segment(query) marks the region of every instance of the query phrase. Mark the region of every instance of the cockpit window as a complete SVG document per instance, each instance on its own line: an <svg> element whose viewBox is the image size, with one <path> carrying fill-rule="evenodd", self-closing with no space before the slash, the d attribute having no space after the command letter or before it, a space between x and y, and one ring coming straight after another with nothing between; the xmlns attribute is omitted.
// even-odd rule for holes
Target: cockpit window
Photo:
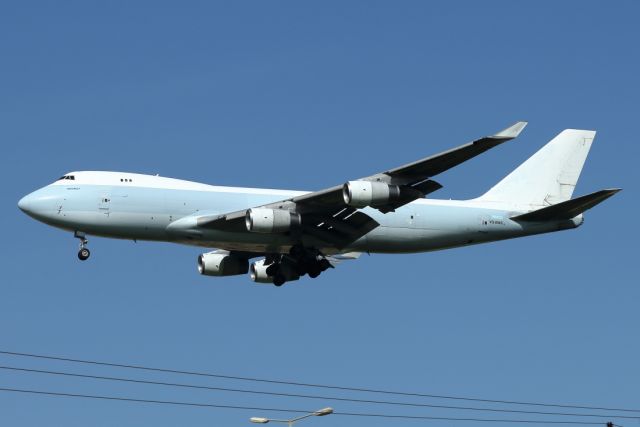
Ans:
<svg viewBox="0 0 640 427"><path fill-rule="evenodd" d="M61 177L57 180L75 180L75 176L73 175L66 175Z"/></svg>

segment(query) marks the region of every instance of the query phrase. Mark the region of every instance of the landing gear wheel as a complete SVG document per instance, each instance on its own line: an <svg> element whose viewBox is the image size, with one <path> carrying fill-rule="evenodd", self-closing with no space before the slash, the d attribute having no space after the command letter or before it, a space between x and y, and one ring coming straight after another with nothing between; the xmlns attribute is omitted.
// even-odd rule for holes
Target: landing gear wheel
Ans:
<svg viewBox="0 0 640 427"><path fill-rule="evenodd" d="M87 260L90 257L90 253L89 249L85 248L81 248L78 253L78 258L83 261Z"/></svg>
<svg viewBox="0 0 640 427"><path fill-rule="evenodd" d="M303 276L307 271L306 266L302 264L298 264L294 267L298 276Z"/></svg>
<svg viewBox="0 0 640 427"><path fill-rule="evenodd" d="M322 271L320 271L314 267L310 270L309 270L308 274L310 278L315 278L319 276L321 272Z"/></svg>
<svg viewBox="0 0 640 427"><path fill-rule="evenodd" d="M277 287L279 287L283 285L286 281L285 277L281 274L276 274L273 279L273 284Z"/></svg>
<svg viewBox="0 0 640 427"><path fill-rule="evenodd" d="M90 251L86 247L88 240L86 239L86 235L84 232L76 231L74 233L74 237L79 239L80 241L80 246L78 254L78 258L83 261L87 260L90 256Z"/></svg>
<svg viewBox="0 0 640 427"><path fill-rule="evenodd" d="M324 258L319 261L319 266L322 272L333 266L331 264L326 258Z"/></svg>

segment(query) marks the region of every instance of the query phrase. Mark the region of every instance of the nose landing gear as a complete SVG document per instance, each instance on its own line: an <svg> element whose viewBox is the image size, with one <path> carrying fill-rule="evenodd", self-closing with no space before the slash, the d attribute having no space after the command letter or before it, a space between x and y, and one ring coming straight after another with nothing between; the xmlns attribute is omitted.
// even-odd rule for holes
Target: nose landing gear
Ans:
<svg viewBox="0 0 640 427"><path fill-rule="evenodd" d="M80 246L77 257L78 255L79 260L83 261L87 260L90 256L90 252L88 248L86 248L88 241L86 238L86 234L85 233L76 231L74 234L74 237L80 239Z"/></svg>
<svg viewBox="0 0 640 427"><path fill-rule="evenodd" d="M78 253L78 258L83 261L87 260L90 256L90 252L89 249L83 247L83 248L80 249Z"/></svg>

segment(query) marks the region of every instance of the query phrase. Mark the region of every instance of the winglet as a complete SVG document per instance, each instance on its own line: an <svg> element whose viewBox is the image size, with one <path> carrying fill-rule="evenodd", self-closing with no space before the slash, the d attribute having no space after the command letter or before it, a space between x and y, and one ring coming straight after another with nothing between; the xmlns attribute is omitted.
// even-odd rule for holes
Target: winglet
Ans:
<svg viewBox="0 0 640 427"><path fill-rule="evenodd" d="M517 137L522 131L526 126L529 123L525 121L520 121L507 128L491 136L494 138L507 139L512 139Z"/></svg>

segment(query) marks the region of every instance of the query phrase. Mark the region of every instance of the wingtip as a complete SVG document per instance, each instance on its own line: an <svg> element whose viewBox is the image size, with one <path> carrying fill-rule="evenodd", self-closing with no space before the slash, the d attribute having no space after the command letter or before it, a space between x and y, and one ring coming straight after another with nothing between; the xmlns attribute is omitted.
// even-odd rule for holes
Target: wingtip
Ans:
<svg viewBox="0 0 640 427"><path fill-rule="evenodd" d="M525 121L520 121L493 135L493 137L498 138L510 138L508 139L516 138L529 123Z"/></svg>

